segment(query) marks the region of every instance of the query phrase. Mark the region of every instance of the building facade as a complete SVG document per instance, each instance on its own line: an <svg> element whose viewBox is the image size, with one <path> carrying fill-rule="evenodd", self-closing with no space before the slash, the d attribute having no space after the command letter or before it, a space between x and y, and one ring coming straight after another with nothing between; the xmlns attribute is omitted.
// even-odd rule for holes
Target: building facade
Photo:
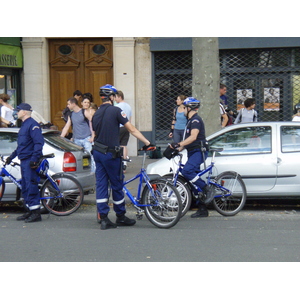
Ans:
<svg viewBox="0 0 300 300"><path fill-rule="evenodd" d="M178 94L192 95L192 38L154 38L138 37L90 38L52 38L38 37L30 38L22 37L23 64L21 68L23 77L23 87L17 100L29 102L47 120L51 121L61 129L64 124L61 118L61 111L66 105L67 99L77 90L93 93L95 103L100 106L99 87L107 83L112 84L124 92L125 99L133 109L132 123L154 143L163 146L169 142L168 137L175 100ZM300 38L225 38L219 38L220 72L220 82L227 85L230 109L237 110L242 107L244 97L256 98L259 119L263 121L280 121L290 120L293 113L293 106L300 101ZM131 137L129 144L129 155L136 155L138 146L135 138ZM0 71L4 69L0 65Z"/></svg>

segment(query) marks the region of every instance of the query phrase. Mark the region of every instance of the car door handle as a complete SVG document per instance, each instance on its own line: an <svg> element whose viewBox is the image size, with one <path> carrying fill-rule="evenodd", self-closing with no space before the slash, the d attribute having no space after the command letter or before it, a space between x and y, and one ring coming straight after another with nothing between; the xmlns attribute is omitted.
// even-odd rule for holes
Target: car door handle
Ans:
<svg viewBox="0 0 300 300"><path fill-rule="evenodd" d="M280 164L282 161L282 159L278 157L277 160L277 164Z"/></svg>

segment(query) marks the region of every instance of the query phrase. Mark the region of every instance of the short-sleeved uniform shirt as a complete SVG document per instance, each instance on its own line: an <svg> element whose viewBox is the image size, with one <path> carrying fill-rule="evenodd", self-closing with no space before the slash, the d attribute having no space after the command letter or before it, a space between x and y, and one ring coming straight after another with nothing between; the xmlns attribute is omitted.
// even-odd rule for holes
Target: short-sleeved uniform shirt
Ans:
<svg viewBox="0 0 300 300"><path fill-rule="evenodd" d="M125 125L128 121L128 119L125 112L120 109L119 107L108 104L102 104L93 116L92 123L93 130L95 131L95 138L94 140L100 143L109 147L110 148L114 148L115 146L119 146L119 136L120 124Z"/></svg>
<svg viewBox="0 0 300 300"><path fill-rule="evenodd" d="M188 138L191 134L191 131L194 129L198 129L199 131L197 138L194 142L190 144L185 146L185 147L187 150L188 151L196 147L201 145L201 141L206 142L205 129L204 123L201 117L197 114L195 114L189 119L185 130L184 139Z"/></svg>

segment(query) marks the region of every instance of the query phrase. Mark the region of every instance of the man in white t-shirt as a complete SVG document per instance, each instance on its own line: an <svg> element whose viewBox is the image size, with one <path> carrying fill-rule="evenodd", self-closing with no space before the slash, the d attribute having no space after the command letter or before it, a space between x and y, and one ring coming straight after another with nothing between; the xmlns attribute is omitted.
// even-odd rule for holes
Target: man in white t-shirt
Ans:
<svg viewBox="0 0 300 300"><path fill-rule="evenodd" d="M121 110L124 111L130 123L131 121L132 111L130 106L124 99L124 95L122 91L118 90L118 91L114 96L114 100L117 102L116 106L120 107ZM130 135L128 131L124 126L120 124L120 146L123 147L123 157L128 159L128 153L127 146L129 139ZM126 169L127 163L125 160L124 165L124 170Z"/></svg>

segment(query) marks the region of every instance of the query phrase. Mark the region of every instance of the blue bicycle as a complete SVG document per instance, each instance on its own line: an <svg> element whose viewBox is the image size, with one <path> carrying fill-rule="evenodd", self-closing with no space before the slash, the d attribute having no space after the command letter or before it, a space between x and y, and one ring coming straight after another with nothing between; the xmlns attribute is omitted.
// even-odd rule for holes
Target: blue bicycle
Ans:
<svg viewBox="0 0 300 300"><path fill-rule="evenodd" d="M59 173L52 175L48 174L49 164L46 158L53 158L55 154L49 154L41 157L37 170L41 180L40 189L40 198L41 204L48 212L58 216L64 216L69 215L76 211L82 204L84 197L84 193L82 187L77 179L70 175L65 173ZM21 179L17 179L7 170L5 160L1 154L0 159L4 165L0 169L0 202L5 192L5 182L4 177L8 177L17 187L17 195L21 193L22 186L21 185ZM9 164L13 167L20 167L20 164L13 161Z"/></svg>
<svg viewBox="0 0 300 300"><path fill-rule="evenodd" d="M146 152L151 149L144 150L142 165L140 172L129 180L124 181L123 186L123 190L130 200L133 206L137 211L136 216L138 220L142 220L144 212L149 221L156 226L160 228L170 228L177 224L181 217L182 211L182 204L180 196L176 188L167 180L158 175L153 175L155 174L148 175L144 166L145 164ZM139 180L136 197L133 195L126 186L126 185L137 179ZM100 224L101 221L99 213L97 213L97 219ZM130 162L131 161L130 160L122 160Z"/></svg>
<svg viewBox="0 0 300 300"><path fill-rule="evenodd" d="M213 188L215 194L212 203L217 212L225 216L233 216L242 210L246 202L247 193L246 191L246 187L240 175L233 171L227 171L220 174L213 178L212 173L215 163L214 161L216 152L222 152L223 148L211 148L212 155L211 164L206 167L205 160L204 161L204 169L197 174L200 177L207 173L206 184ZM192 192L192 184L183 177L180 173L184 166L182 159L183 155L177 151L174 151L172 159L177 167L173 169L173 174L169 174L162 176L172 182L179 192L183 206L182 212L182 216L185 215L190 208L192 202L192 198L196 196ZM210 204L205 201L205 195L201 189L194 185L193 187L198 190L200 198L206 204Z"/></svg>

